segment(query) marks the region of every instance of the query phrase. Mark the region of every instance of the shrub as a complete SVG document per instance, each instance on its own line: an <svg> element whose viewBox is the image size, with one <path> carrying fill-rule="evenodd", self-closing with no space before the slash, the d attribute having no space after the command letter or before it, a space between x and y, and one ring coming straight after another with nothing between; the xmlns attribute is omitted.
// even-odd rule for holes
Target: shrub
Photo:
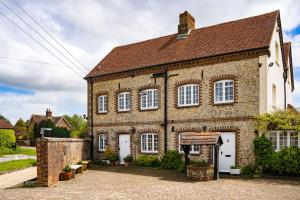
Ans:
<svg viewBox="0 0 300 200"><path fill-rule="evenodd" d="M265 135L263 135L261 136L256 138L253 143L254 145L254 151L256 158L256 165L262 166L261 167L265 170L263 171L269 170L271 166L271 162L273 158L274 152L271 141L266 138Z"/></svg>
<svg viewBox="0 0 300 200"><path fill-rule="evenodd" d="M113 162L118 160L119 157L118 156L113 150L113 149L109 147L105 150L104 155L104 159L106 160L113 161Z"/></svg>
<svg viewBox="0 0 300 200"><path fill-rule="evenodd" d="M160 166L160 162L157 156L151 155L140 155L134 162L135 165L143 167L156 167Z"/></svg>
<svg viewBox="0 0 300 200"><path fill-rule="evenodd" d="M241 168L241 174L242 176L251 177L254 175L255 170L255 166L251 164L247 165Z"/></svg>
<svg viewBox="0 0 300 200"><path fill-rule="evenodd" d="M125 162L132 162L133 161L133 157L131 155L127 155L124 159Z"/></svg>
<svg viewBox="0 0 300 200"><path fill-rule="evenodd" d="M161 164L162 168L167 169L177 170L181 169L183 165L184 165L180 155L178 151L174 150L170 150L162 157L161 162Z"/></svg>
<svg viewBox="0 0 300 200"><path fill-rule="evenodd" d="M72 169L71 168L69 165L66 165L63 170L65 172L71 172Z"/></svg>
<svg viewBox="0 0 300 200"><path fill-rule="evenodd" d="M199 165L207 165L208 163L208 161L206 160L190 160L190 164Z"/></svg>
<svg viewBox="0 0 300 200"><path fill-rule="evenodd" d="M6 129L0 129L0 146L7 147L11 147L12 144L16 142L16 138L14 132L14 130Z"/></svg>

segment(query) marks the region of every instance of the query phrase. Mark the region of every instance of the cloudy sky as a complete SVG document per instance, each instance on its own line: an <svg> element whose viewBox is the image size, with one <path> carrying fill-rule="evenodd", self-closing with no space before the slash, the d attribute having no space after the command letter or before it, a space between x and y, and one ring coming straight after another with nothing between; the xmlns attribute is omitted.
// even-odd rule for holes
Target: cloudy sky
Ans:
<svg viewBox="0 0 300 200"><path fill-rule="evenodd" d="M1 0L5 4L0 4L0 113L9 118L13 123L19 118L28 119L31 114L44 114L46 108L52 108L54 115L69 114L86 114L86 83L83 79L84 75L100 61L113 47L177 32L178 14L186 10L196 18L196 27L202 27L240 18L256 15L280 9L285 41L292 41L292 45L296 89L294 97L294 104L300 108L300 5L299 0L242 0L238 1L216 0L167 0L163 1L159 0L112 0L108 1L94 0ZM13 2L18 4L75 57L72 57L46 33ZM49 40L46 43L39 35ZM16 27L13 23L19 26L22 30ZM63 53L62 56L57 50Z"/></svg>

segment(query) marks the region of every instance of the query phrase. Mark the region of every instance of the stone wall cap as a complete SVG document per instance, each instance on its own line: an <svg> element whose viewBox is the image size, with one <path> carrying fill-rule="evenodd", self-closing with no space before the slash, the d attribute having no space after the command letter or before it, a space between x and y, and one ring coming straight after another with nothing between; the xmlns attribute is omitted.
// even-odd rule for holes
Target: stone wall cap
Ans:
<svg viewBox="0 0 300 200"><path fill-rule="evenodd" d="M58 138L48 137L45 137L37 139L37 141L46 141L53 142L51 141L56 142L82 142L86 141L86 139L74 138Z"/></svg>

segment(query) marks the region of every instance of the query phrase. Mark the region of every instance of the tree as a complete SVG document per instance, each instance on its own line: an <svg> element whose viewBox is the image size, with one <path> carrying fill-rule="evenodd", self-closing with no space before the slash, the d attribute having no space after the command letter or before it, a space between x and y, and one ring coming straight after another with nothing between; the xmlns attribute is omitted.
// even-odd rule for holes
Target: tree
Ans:
<svg viewBox="0 0 300 200"><path fill-rule="evenodd" d="M85 119L81 116L75 114L71 117L67 115L64 115L65 119L69 122L72 128L71 129L71 137L83 138L87 133L87 123Z"/></svg>
<svg viewBox="0 0 300 200"><path fill-rule="evenodd" d="M21 138L27 137L27 126L25 122L24 122L22 118L20 118L16 123L14 127L15 127L16 135L19 137L17 138L23 137Z"/></svg>

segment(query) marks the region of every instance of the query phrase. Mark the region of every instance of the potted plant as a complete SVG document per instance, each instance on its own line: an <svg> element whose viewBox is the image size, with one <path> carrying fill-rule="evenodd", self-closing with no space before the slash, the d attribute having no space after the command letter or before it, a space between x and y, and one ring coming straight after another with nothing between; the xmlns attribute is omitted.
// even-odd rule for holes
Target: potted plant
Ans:
<svg viewBox="0 0 300 200"><path fill-rule="evenodd" d="M108 147L105 151L104 154L104 158L105 160L109 160L110 163L113 167L116 163L116 162L118 159L119 158L117 154L114 152L112 148Z"/></svg>
<svg viewBox="0 0 300 200"><path fill-rule="evenodd" d="M230 174L233 175L240 175L240 168L237 166L231 166L230 169Z"/></svg>
<svg viewBox="0 0 300 200"><path fill-rule="evenodd" d="M113 155L111 155L109 159L112 166L115 166L117 161L118 161L119 157L115 152Z"/></svg>
<svg viewBox="0 0 300 200"><path fill-rule="evenodd" d="M127 167L132 163L133 159L134 158L130 155L128 155L122 160L124 160L125 166L126 167Z"/></svg>
<svg viewBox="0 0 300 200"><path fill-rule="evenodd" d="M68 165L66 165L63 170L63 180L70 180L72 176L72 170L70 166Z"/></svg>

